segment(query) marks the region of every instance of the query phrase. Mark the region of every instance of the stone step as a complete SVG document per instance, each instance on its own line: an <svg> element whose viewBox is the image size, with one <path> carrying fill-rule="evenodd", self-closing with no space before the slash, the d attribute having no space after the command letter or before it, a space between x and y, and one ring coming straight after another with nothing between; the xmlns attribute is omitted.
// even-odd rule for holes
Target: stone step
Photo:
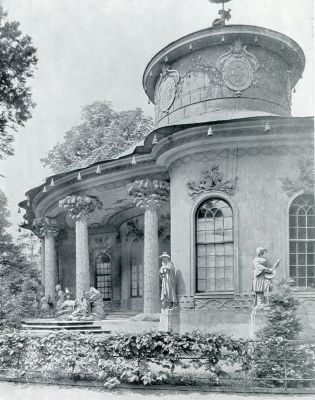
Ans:
<svg viewBox="0 0 315 400"><path fill-rule="evenodd" d="M112 312L106 315L106 320L127 319L131 318L136 315L137 315L137 312L131 311L118 311L116 312Z"/></svg>
<svg viewBox="0 0 315 400"><path fill-rule="evenodd" d="M112 332L109 330L95 329L97 330L85 329L81 329L79 330L75 330L75 332L87 334L99 334L110 335ZM62 331L60 329L56 330L57 329L52 329L48 328L44 329L37 329L23 328L21 329L39 333L46 333L54 331L54 332L58 331ZM69 332L69 329L68 330Z"/></svg>
<svg viewBox="0 0 315 400"><path fill-rule="evenodd" d="M78 325L83 326L81 325L88 326L92 326L94 323L94 321L69 321L53 320L37 319L35 320L24 320L23 319L22 324L31 326L35 324L35 325L48 326L74 326Z"/></svg>
<svg viewBox="0 0 315 400"><path fill-rule="evenodd" d="M29 325L31 324L26 325L22 324L22 328L24 329L33 330L64 330L62 329L69 330L83 330L81 329L88 330L94 330L101 329L101 326L97 325L85 326L87 325L74 325L70 326L46 325L47 326L35 324Z"/></svg>

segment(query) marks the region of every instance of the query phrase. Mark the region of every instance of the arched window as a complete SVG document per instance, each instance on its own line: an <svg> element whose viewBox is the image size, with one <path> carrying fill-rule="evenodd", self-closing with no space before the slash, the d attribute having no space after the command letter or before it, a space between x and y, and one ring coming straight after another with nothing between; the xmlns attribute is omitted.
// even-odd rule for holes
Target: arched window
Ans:
<svg viewBox="0 0 315 400"><path fill-rule="evenodd" d="M143 246L143 242L137 239L132 242L130 250L130 260L131 282L131 298L141 298L143 295L143 250L144 252Z"/></svg>
<svg viewBox="0 0 315 400"><path fill-rule="evenodd" d="M291 285L303 289L308 289L315 288L315 214L314 197L310 195L300 195L292 203L289 210L289 231L290 253L290 276L294 281Z"/></svg>
<svg viewBox="0 0 315 400"><path fill-rule="evenodd" d="M111 300L112 291L111 284L111 261L109 255L106 253L101 253L96 260L96 287L100 292L102 296L103 300Z"/></svg>
<svg viewBox="0 0 315 400"><path fill-rule="evenodd" d="M199 207L196 213L195 219L196 225L196 252L197 286L197 292L228 291L232 291L234 282L234 250L233 227L233 213L229 204L225 201L219 198L212 198L203 202Z"/></svg>

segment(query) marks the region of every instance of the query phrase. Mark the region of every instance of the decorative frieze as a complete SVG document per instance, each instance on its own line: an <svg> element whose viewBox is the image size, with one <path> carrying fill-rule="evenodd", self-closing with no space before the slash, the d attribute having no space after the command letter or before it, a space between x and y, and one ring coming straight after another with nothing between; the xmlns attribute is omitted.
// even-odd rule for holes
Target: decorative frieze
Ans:
<svg viewBox="0 0 315 400"><path fill-rule="evenodd" d="M43 218L38 218L34 219L32 226L33 226L34 232L38 237L42 238L49 235L55 237L58 235L59 231L59 226L57 222L57 221L48 217L41 217Z"/></svg>
<svg viewBox="0 0 315 400"><path fill-rule="evenodd" d="M237 178L225 180L222 174L219 169L219 165L215 165L210 170L202 171L201 177L198 182L190 181L186 184L189 191L189 195L194 199L203 193L207 193L213 191L220 191L228 194L233 195L235 191Z"/></svg>
<svg viewBox="0 0 315 400"><path fill-rule="evenodd" d="M244 293L242 294L235 294L234 296L220 297L216 297L212 295L207 296L195 297L194 301L194 305L196 310L226 310L242 312L250 312L253 306L254 302L254 293Z"/></svg>
<svg viewBox="0 0 315 400"><path fill-rule="evenodd" d="M96 210L102 209L102 202L98 198L94 196L82 195L70 195L59 201L59 206L67 210L71 218L77 220L85 217L86 218L92 214Z"/></svg>
<svg viewBox="0 0 315 400"><path fill-rule="evenodd" d="M133 197L135 206L141 208L158 208L164 205L168 201L169 197L170 186L168 182L159 180L141 179L143 180L137 180L131 183L127 187L129 196Z"/></svg>

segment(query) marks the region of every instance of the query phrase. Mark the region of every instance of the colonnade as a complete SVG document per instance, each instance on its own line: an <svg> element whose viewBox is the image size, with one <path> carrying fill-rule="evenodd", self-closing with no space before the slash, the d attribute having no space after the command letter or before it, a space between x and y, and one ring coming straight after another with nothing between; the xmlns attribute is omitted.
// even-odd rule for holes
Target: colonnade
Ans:
<svg viewBox="0 0 315 400"><path fill-rule="evenodd" d="M127 188L129 195L133 200L136 207L144 208L144 289L143 293L144 301L144 313L155 313L160 311L159 286L159 264L158 223L159 219L158 215L160 207L168 201L169 191L169 184L165 181L144 179L145 180L137 180L129 184ZM88 235L88 221L90 217L97 209L101 209L102 204L97 197L84 195L72 195L60 200L59 206L65 209L71 218L75 220L76 266L76 297L81 298L84 291L89 290L90 286L89 256ZM45 296L53 301L55 300L55 291L57 271L56 245L55 241L60 228L56 220L52 218L45 217L34 220L33 224L35 233L42 239L42 245L44 249L42 252L42 258L44 255L42 276L45 288Z"/></svg>

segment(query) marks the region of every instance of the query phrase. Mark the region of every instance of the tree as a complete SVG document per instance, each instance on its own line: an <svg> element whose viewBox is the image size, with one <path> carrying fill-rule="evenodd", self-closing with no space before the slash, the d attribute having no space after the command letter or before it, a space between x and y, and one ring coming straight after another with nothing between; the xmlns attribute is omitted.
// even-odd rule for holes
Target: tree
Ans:
<svg viewBox="0 0 315 400"><path fill-rule="evenodd" d="M299 337L302 327L296 315L299 304L299 302L294 296L289 284L285 283L279 292L270 296L270 305L266 314L266 325L258 332L256 350L254 354L255 368L256 376L265 383L276 386L282 385L291 387L298 386L303 386L308 384L307 379L314 379L314 355L307 345L301 344Z"/></svg>
<svg viewBox="0 0 315 400"><path fill-rule="evenodd" d="M151 117L144 116L142 109L136 108L132 110L117 112L113 109L111 103L107 101L96 101L89 105L83 107L81 115L82 123L71 128L65 135L63 143L57 143L48 153L46 157L41 160L45 166L49 166L55 173L59 173L73 169L84 167L98 161L116 157L120 153L131 147L137 143L143 140L153 127L153 121Z"/></svg>
<svg viewBox="0 0 315 400"><path fill-rule="evenodd" d="M32 39L27 35L23 35L19 28L19 22L9 22L7 19L7 14L0 5L0 159L13 154L12 144L13 140L12 130L17 130L17 126L24 126L24 124L31 116L31 109L35 106L31 99L31 90L27 83L28 79L33 76L33 71L37 61L36 50L32 45Z"/></svg>
<svg viewBox="0 0 315 400"><path fill-rule="evenodd" d="M39 274L39 270L34 262L29 261L27 256L23 254L24 250L24 246L14 244L10 235L7 234L6 229L10 224L7 219L9 215L7 208L7 200L4 193L0 190L0 329L6 327L19 326L22 318L25 317L36 316L38 312L40 287Z"/></svg>

